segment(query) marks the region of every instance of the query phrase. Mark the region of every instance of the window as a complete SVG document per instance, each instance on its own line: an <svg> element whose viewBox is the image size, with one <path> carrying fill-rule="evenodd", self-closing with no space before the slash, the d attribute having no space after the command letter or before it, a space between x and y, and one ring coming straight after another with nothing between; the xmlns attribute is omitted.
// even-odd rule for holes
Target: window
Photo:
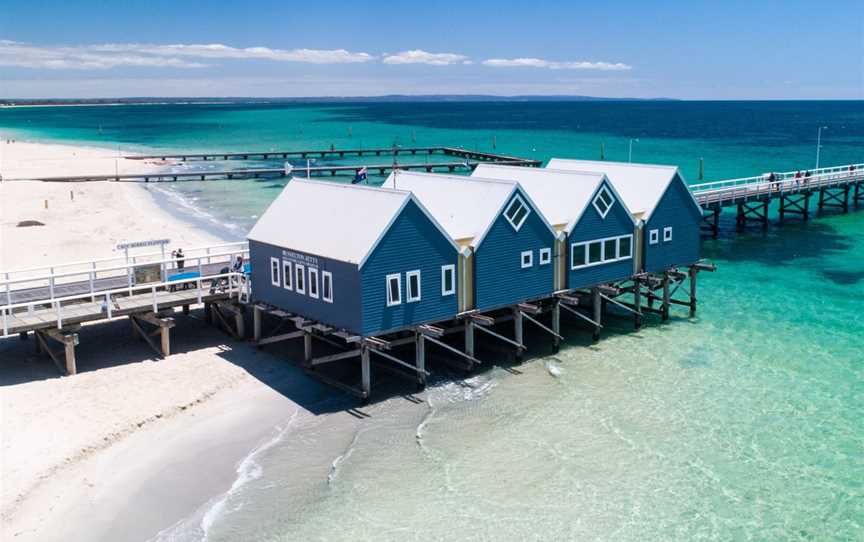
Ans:
<svg viewBox="0 0 864 542"><path fill-rule="evenodd" d="M539 264L542 265L549 264L551 261L551 248L544 248L539 250Z"/></svg>
<svg viewBox="0 0 864 542"><path fill-rule="evenodd" d="M524 268L533 267L533 251L523 251L521 254L521 267Z"/></svg>
<svg viewBox="0 0 864 542"><path fill-rule="evenodd" d="M278 258L271 258L271 282L273 285L278 287L281 286L280 273L279 266L280 266Z"/></svg>
<svg viewBox="0 0 864 542"><path fill-rule="evenodd" d="M593 200L593 204L596 209L603 219L606 216L614 204L615 200L611 193L604 184Z"/></svg>
<svg viewBox="0 0 864 542"><path fill-rule="evenodd" d="M441 271L442 290L441 295L444 296L455 294L456 287L455 286L455 265L448 265L442 266Z"/></svg>
<svg viewBox="0 0 864 542"><path fill-rule="evenodd" d="M292 279L293 273L292 269L293 265L292 262L285 260L282 261L283 270L284 288L287 290L292 290Z"/></svg>
<svg viewBox="0 0 864 542"><path fill-rule="evenodd" d="M632 257L632 237L630 235L619 238L618 251L618 258L623 259Z"/></svg>
<svg viewBox="0 0 864 542"><path fill-rule="evenodd" d="M603 244L599 241L588 243L588 264L598 263L602 262L603 258L602 250Z"/></svg>
<svg viewBox="0 0 864 542"><path fill-rule="evenodd" d="M321 275L322 277L322 298L325 302L332 303L333 299L332 273L328 271L323 271Z"/></svg>
<svg viewBox="0 0 864 542"><path fill-rule="evenodd" d="M649 244L653 245L658 243L659 241L659 230L655 229L649 231Z"/></svg>
<svg viewBox="0 0 864 542"><path fill-rule="evenodd" d="M673 230L671 226L667 227L664 227L663 234L663 241L666 242L672 241L672 238Z"/></svg>
<svg viewBox="0 0 864 542"><path fill-rule="evenodd" d="M605 240L603 244L604 245L603 254L603 260L606 261L617 259L617 251L618 239L614 237L613 239Z"/></svg>
<svg viewBox="0 0 864 542"><path fill-rule="evenodd" d="M401 274L392 274L386 276L387 302L388 307L401 304Z"/></svg>
<svg viewBox="0 0 864 542"><path fill-rule="evenodd" d="M295 265L295 289L296 293L301 294L306 294L305 285L305 266L299 263Z"/></svg>
<svg viewBox="0 0 864 542"><path fill-rule="evenodd" d="M530 211L525 203L520 196L516 195L505 210L505 217L514 229L518 231L521 227L527 217L530 213Z"/></svg>
<svg viewBox="0 0 864 542"><path fill-rule="evenodd" d="M406 272L406 282L407 294L406 296L407 302L416 302L421 300L421 272L418 270Z"/></svg>
<svg viewBox="0 0 864 542"><path fill-rule="evenodd" d="M627 235L604 239L571 244L571 268L575 269L583 267L618 261L632 258L632 235Z"/></svg>
<svg viewBox="0 0 864 542"><path fill-rule="evenodd" d="M309 273L309 296L313 298L319 298L319 280L318 282L319 275L318 268L310 267L308 271Z"/></svg>
<svg viewBox="0 0 864 542"><path fill-rule="evenodd" d="M586 265L587 262L586 257L586 244L573 244L571 247L571 267L574 269Z"/></svg>

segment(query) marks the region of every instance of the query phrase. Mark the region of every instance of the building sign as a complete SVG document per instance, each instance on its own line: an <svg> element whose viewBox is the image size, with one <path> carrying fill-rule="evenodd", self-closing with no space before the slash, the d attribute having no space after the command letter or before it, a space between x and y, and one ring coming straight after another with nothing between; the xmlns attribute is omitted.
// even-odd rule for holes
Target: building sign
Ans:
<svg viewBox="0 0 864 542"><path fill-rule="evenodd" d="M170 239L160 239L156 240L139 241L121 243L116 246L116 250L126 250L138 248L157 246L162 246L166 245L170 243Z"/></svg>
<svg viewBox="0 0 864 542"><path fill-rule="evenodd" d="M283 259L289 260L294 262L312 266L318 266L318 257L298 253L293 251L287 250L283 250L282 255Z"/></svg>

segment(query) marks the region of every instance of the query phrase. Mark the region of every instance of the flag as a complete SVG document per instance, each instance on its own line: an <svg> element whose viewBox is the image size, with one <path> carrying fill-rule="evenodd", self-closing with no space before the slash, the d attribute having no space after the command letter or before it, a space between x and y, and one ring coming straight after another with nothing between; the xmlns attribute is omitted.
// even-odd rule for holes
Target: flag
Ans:
<svg viewBox="0 0 864 542"><path fill-rule="evenodd" d="M357 172L352 180L352 184L356 184L367 180L367 168L364 166Z"/></svg>

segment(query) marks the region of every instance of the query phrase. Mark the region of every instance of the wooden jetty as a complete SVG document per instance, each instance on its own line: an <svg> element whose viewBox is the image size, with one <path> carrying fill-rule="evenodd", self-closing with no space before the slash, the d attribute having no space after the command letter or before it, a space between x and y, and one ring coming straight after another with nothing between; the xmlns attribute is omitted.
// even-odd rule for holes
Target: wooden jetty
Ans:
<svg viewBox="0 0 864 542"><path fill-rule="evenodd" d="M135 155L124 156L123 158L134 160L166 160L170 159L184 161L247 160L260 160L298 158L302 159L313 158L343 158L351 156L361 157L368 156L442 155L480 161L521 161L525 159L516 157L470 150L457 147L438 146L428 147L405 147L395 146L387 148L357 148L339 149L332 147L328 149L296 150L246 151L212 153L194 153Z"/></svg>
<svg viewBox="0 0 864 542"><path fill-rule="evenodd" d="M844 213L849 211L850 207L864 204L864 164L850 164L813 170L804 170L765 174L760 176L698 184L690 187L695 199L703 209L702 231L716 239L719 233L719 218L723 208L730 207L736 208L736 225L740 230L753 223L765 229L769 226L769 206L775 199L778 203L779 222L784 222L788 215L796 215L806 222L811 214L811 200L815 195L819 212L829 209L837 209Z"/></svg>

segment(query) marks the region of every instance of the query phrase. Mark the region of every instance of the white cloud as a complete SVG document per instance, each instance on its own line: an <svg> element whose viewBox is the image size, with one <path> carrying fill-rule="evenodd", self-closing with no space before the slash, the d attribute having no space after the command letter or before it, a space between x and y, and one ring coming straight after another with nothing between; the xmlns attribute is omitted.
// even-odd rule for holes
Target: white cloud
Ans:
<svg viewBox="0 0 864 542"><path fill-rule="evenodd" d="M513 59L487 59L482 62L483 65L491 67L529 67L550 69L557 70L590 70L613 71L623 71L633 69L630 65L619 63L576 61L567 61L563 62L546 60L535 58L515 58Z"/></svg>
<svg viewBox="0 0 864 542"><path fill-rule="evenodd" d="M275 61L323 64L333 64L367 62L375 58L369 54L350 52L343 49L331 50L299 49L290 50L272 49L264 47L237 48L219 44L181 44L165 45L143 44L111 44L68 46L40 46L5 40L0 40L0 66L51 69L108 69L122 66L145 67L200 68L211 65L195 60L206 59L262 59Z"/></svg>
<svg viewBox="0 0 864 542"><path fill-rule="evenodd" d="M400 52L392 55L388 55L383 58L383 63L395 65L408 64L423 64L441 66L456 64L470 64L471 62L466 56L452 53L432 53L422 50L417 49Z"/></svg>

